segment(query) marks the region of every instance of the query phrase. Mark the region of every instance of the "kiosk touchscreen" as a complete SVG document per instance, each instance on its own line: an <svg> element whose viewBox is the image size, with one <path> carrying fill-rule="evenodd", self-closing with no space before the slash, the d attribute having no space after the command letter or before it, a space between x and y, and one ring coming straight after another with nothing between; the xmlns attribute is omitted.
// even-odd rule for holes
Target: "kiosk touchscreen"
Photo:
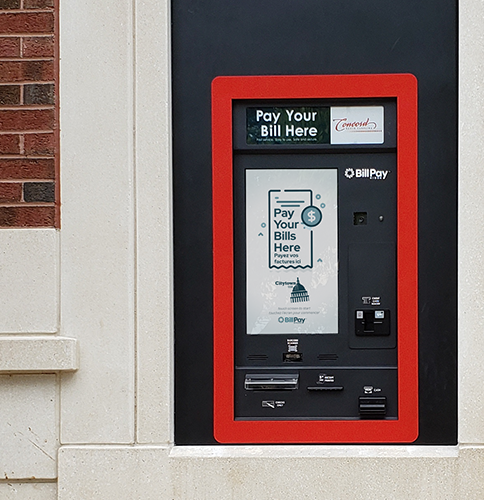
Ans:
<svg viewBox="0 0 484 500"><path fill-rule="evenodd" d="M218 77L212 87L214 313L214 437L221 443L264 443L413 442L418 434L417 180L417 81L412 75L394 75Z"/></svg>

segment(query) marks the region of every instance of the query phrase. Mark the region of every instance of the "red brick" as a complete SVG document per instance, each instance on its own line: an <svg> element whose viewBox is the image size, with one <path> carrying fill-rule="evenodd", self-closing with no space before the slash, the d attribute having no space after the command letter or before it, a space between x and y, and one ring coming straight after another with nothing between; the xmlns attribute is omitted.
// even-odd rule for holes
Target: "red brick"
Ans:
<svg viewBox="0 0 484 500"><path fill-rule="evenodd" d="M24 105L53 105L55 102L55 88L54 84L48 83L33 83L29 84L24 84ZM0 89L2 87L0 84Z"/></svg>
<svg viewBox="0 0 484 500"><path fill-rule="evenodd" d="M53 227L55 222L55 206L37 206L33 207L29 206L17 206L15 207L0 207L0 226L5 227Z"/></svg>
<svg viewBox="0 0 484 500"><path fill-rule="evenodd" d="M0 62L0 82L14 82L23 81L23 77L24 71L23 66L24 62L13 62L10 61L6 62Z"/></svg>
<svg viewBox="0 0 484 500"><path fill-rule="evenodd" d="M40 9L53 8L54 6L54 0L24 0L24 9Z"/></svg>
<svg viewBox="0 0 484 500"><path fill-rule="evenodd" d="M16 134L2 134L0 137L0 154L20 154L20 136Z"/></svg>
<svg viewBox="0 0 484 500"><path fill-rule="evenodd" d="M20 85L0 85L0 106L14 106L20 104ZM36 83L32 85L37 85ZM42 91L43 84L41 88Z"/></svg>
<svg viewBox="0 0 484 500"><path fill-rule="evenodd" d="M17 202L21 202L22 190L22 183L0 183L0 203Z"/></svg>
<svg viewBox="0 0 484 500"><path fill-rule="evenodd" d="M0 0L0 10L7 10L20 9L20 0Z"/></svg>
<svg viewBox="0 0 484 500"><path fill-rule="evenodd" d="M53 61L0 61L0 82L8 83L26 81L54 81L54 66Z"/></svg>
<svg viewBox="0 0 484 500"><path fill-rule="evenodd" d="M43 182L23 182L23 196L24 202L29 203L37 204L41 202L44 203L55 202L55 182Z"/></svg>
<svg viewBox="0 0 484 500"><path fill-rule="evenodd" d="M22 179L26 180L31 179L54 179L55 175L55 168L54 159L10 159L0 158L0 179L5 180Z"/></svg>
<svg viewBox="0 0 484 500"><path fill-rule="evenodd" d="M52 130L54 125L54 109L30 110L18 109L16 110L0 110L0 130L5 131L44 130Z"/></svg>
<svg viewBox="0 0 484 500"><path fill-rule="evenodd" d="M25 58L46 57L54 57L54 38L51 36L47 37L26 37L22 39L23 49L23 55Z"/></svg>
<svg viewBox="0 0 484 500"><path fill-rule="evenodd" d="M20 38L16 37L0 37L0 57L7 58L16 57L20 57Z"/></svg>
<svg viewBox="0 0 484 500"><path fill-rule="evenodd" d="M28 13L23 13L0 13L0 33L10 34L25 33L53 33L54 29L54 16L52 12Z"/></svg>
<svg viewBox="0 0 484 500"><path fill-rule="evenodd" d="M25 139L24 146L26 155L54 155L55 151L55 139L53 133L47 133L45 134L26 134Z"/></svg>

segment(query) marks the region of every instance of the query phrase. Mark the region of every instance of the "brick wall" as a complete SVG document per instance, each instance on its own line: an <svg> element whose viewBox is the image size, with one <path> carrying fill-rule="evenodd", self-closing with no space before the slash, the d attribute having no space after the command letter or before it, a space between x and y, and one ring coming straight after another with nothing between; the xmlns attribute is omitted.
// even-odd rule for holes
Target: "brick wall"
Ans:
<svg viewBox="0 0 484 500"><path fill-rule="evenodd" d="M60 222L59 211L58 160L58 110L56 104L56 85L58 72L57 27L57 0L0 0L0 227L58 227Z"/></svg>

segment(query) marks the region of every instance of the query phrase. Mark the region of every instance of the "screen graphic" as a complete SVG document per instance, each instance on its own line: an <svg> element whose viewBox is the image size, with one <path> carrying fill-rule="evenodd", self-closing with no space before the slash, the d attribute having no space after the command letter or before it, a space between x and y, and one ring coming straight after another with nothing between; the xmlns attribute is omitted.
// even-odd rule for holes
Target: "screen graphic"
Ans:
<svg viewBox="0 0 484 500"><path fill-rule="evenodd" d="M247 334L288 334L295 333L318 334L333 334L338 332L337 180L337 169L283 169L279 170L246 170L246 229Z"/></svg>

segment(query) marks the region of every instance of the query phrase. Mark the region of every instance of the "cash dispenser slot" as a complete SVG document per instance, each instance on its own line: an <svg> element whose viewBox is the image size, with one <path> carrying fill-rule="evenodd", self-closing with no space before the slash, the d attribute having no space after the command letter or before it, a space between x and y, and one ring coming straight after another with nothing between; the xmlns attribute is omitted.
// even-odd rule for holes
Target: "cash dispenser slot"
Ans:
<svg viewBox="0 0 484 500"><path fill-rule="evenodd" d="M387 410L387 401L386 397L359 397L359 413L362 418L382 418L386 416Z"/></svg>
<svg viewBox="0 0 484 500"><path fill-rule="evenodd" d="M299 374L246 374L244 384L244 388L247 390L294 390L298 388Z"/></svg>

